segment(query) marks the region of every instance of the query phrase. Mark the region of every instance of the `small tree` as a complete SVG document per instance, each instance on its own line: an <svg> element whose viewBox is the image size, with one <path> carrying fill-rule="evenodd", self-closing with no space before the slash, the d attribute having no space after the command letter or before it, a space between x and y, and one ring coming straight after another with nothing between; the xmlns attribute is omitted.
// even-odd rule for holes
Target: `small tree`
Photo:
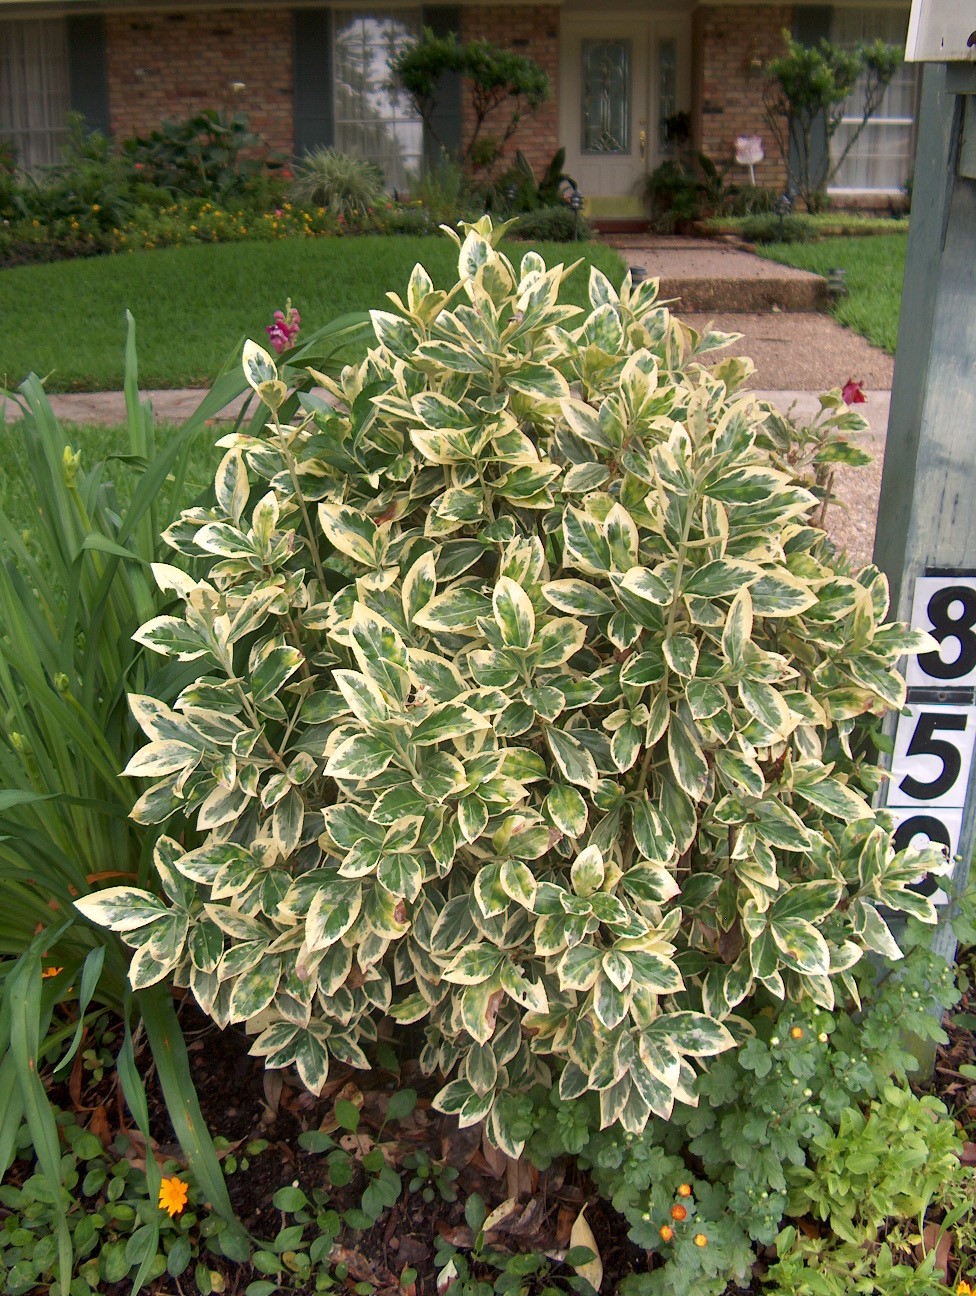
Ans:
<svg viewBox="0 0 976 1296"><path fill-rule="evenodd" d="M533 59L507 51L484 40L460 43L454 33L438 37L429 29L425 29L422 39L391 58L389 65L394 84L405 91L433 140L447 152L446 144L438 135L433 120L443 76L453 73L467 79L475 127L462 152L462 161L468 169L491 171L527 111L533 111L552 96L552 86L548 76ZM481 134L489 117L498 123L506 114L507 119L499 134L490 136Z"/></svg>
<svg viewBox="0 0 976 1296"><path fill-rule="evenodd" d="M785 33L786 52L766 65L767 83L764 92L764 115L786 167L791 187L799 193L812 213L821 210L825 204L827 187L840 168L868 121L877 111L901 61L901 50L880 40L845 50L823 39L815 46L808 48ZM845 115L849 99L860 86L863 90L860 120L837 156L830 147Z"/></svg>

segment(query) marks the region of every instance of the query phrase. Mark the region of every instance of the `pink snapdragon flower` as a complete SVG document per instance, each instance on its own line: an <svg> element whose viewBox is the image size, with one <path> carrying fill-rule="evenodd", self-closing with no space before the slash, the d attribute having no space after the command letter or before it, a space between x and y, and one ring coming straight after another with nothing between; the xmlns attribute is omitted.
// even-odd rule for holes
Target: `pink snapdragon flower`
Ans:
<svg viewBox="0 0 976 1296"><path fill-rule="evenodd" d="M866 403L867 398L864 393L861 381L849 378L844 386L842 390L842 398L848 406L858 403Z"/></svg>
<svg viewBox="0 0 976 1296"><path fill-rule="evenodd" d="M272 345L279 354L293 345L300 330L301 320L299 312L293 307L289 297L284 311L276 310L273 315L273 323L265 328Z"/></svg>

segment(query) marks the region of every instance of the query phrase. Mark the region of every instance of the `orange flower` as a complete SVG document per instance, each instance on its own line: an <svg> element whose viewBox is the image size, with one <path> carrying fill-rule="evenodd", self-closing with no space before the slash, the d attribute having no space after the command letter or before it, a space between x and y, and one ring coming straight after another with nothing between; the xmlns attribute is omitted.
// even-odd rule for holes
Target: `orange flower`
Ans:
<svg viewBox="0 0 976 1296"><path fill-rule="evenodd" d="M802 1039L804 1034L803 1028L799 1026L795 1026L791 1028L790 1034L792 1039L797 1040Z"/></svg>
<svg viewBox="0 0 976 1296"><path fill-rule="evenodd" d="M683 1183L678 1186L677 1192L679 1196L686 1198L692 1196L692 1189L691 1184Z"/></svg>
<svg viewBox="0 0 976 1296"><path fill-rule="evenodd" d="M677 1203L671 1207L670 1212L671 1218L678 1222L684 1221L687 1217L688 1213L687 1209L679 1203Z"/></svg>
<svg viewBox="0 0 976 1296"><path fill-rule="evenodd" d="M666 1243L671 1241L674 1236L674 1231L669 1225L665 1224L659 1230L659 1234L662 1240Z"/></svg>
<svg viewBox="0 0 976 1296"><path fill-rule="evenodd" d="M961 1279L956 1286L956 1296L972 1296L973 1292L973 1289L969 1283Z"/></svg>
<svg viewBox="0 0 976 1296"><path fill-rule="evenodd" d="M700 1248L704 1248L707 1244L707 1236L703 1233L699 1233L694 1236L694 1244Z"/></svg>
<svg viewBox="0 0 976 1296"><path fill-rule="evenodd" d="M176 1175L161 1180L158 1205L161 1210L166 1210L171 1217L183 1212L188 1200L188 1185Z"/></svg>
<svg viewBox="0 0 976 1296"><path fill-rule="evenodd" d="M44 969L41 974L43 980L58 976L63 971L63 967L59 966L51 966Z"/></svg>

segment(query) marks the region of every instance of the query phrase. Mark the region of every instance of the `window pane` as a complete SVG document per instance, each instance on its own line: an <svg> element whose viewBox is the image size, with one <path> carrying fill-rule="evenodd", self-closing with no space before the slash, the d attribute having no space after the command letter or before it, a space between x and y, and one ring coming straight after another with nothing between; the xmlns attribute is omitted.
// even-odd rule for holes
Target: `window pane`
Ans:
<svg viewBox="0 0 976 1296"><path fill-rule="evenodd" d="M915 103L916 73L912 66L902 63L886 91L878 112L872 116L831 182L831 189L894 192L904 189L910 173ZM834 8L832 32L834 43L849 48L879 39L904 47L907 32L908 14L903 9ZM864 98L862 81L856 88L845 108L845 120L832 140L832 155L839 158L861 120Z"/></svg>
<svg viewBox="0 0 976 1296"><path fill-rule="evenodd" d="M24 169L34 170L57 163L67 136L66 117L70 106L66 25L63 19L0 22L0 134L13 142L19 163Z"/></svg>
<svg viewBox="0 0 976 1296"><path fill-rule="evenodd" d="M334 83L335 91L335 147L375 163L382 171L387 189L407 188L419 171L422 148L422 124L404 97L391 84L387 60L420 35L420 10L390 12L376 11L336 14Z"/></svg>
<svg viewBox="0 0 976 1296"><path fill-rule="evenodd" d="M582 40L582 61L581 148L584 153L626 154L630 152L631 44L630 40Z"/></svg>

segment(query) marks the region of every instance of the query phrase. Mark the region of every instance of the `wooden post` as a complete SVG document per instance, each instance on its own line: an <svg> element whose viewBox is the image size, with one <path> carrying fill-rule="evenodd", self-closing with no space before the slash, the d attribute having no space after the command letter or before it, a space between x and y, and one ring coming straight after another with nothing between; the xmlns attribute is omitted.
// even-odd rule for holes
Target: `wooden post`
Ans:
<svg viewBox="0 0 976 1296"><path fill-rule="evenodd" d="M934 632L941 650L912 660L908 669L910 714L899 718L887 802L910 840L917 833L945 843L957 858L951 885L956 890L966 885L976 832L976 764L972 754L976 727L976 171L962 142L976 123L976 68L965 42L952 62L936 61L925 64L905 282L874 558L892 586L892 615ZM948 958L955 952L951 928L940 923L933 946ZM915 0L913 30L931 21L931 0Z"/></svg>

